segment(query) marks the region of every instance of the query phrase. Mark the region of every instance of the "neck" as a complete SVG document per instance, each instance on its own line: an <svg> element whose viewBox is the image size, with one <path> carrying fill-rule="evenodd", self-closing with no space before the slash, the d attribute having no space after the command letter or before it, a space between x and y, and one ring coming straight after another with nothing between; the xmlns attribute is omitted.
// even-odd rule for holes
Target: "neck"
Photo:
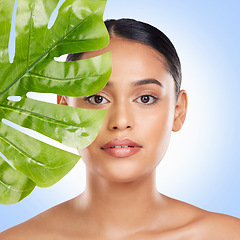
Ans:
<svg viewBox="0 0 240 240"><path fill-rule="evenodd" d="M163 204L163 197L157 190L155 184L155 171L141 179L130 182L113 182L95 175L91 171L87 170L87 183L85 191L80 195L78 203L81 203L82 209L84 209L82 214L86 214L88 218L92 220L91 224L97 225L101 231L110 232L116 232L117 229L121 229L121 233L126 229L126 232L141 231L145 229L150 225L152 226L151 221L157 222L156 220L159 213L159 209Z"/></svg>

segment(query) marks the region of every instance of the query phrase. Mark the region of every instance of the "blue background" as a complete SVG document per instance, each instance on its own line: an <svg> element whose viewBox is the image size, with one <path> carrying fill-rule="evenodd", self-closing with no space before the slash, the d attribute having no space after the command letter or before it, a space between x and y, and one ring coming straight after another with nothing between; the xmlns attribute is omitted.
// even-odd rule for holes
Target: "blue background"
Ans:
<svg viewBox="0 0 240 240"><path fill-rule="evenodd" d="M150 0L146 1L132 0L109 0L106 7L104 19L128 17L147 22L157 27L165 33L174 44L179 54L182 63L183 79L182 88L188 92L189 103L187 117L181 132L173 133L168 151L157 169L157 186L159 191L169 196L211 211L227 214L240 218L240 160L240 128L239 124L240 110L239 78L240 72L240 33L239 29L240 17L240 3L236 0L225 1L217 0L208 1L174 0L162 1ZM9 205L0 205L0 231L4 230L26 220L55 205L74 197L83 191L85 186L85 167L81 160L74 169L58 183L47 189L37 188L26 198L17 204Z"/></svg>

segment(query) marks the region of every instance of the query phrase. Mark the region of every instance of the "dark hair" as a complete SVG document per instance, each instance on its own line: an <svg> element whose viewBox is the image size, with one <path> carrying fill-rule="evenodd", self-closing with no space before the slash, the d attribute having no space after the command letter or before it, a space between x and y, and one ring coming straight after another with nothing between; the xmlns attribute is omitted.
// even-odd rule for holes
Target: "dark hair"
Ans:
<svg viewBox="0 0 240 240"><path fill-rule="evenodd" d="M162 55L166 61L167 69L174 79L175 84L176 100L180 90L182 77L181 70L181 64L177 53L175 48L169 39L165 34L155 27L154 27L149 24L139 21L132 19L123 18L118 20L112 19L104 21L110 36L111 37L115 35L126 39L133 40L140 43L147 45L158 51ZM79 60L84 53L75 53L67 55L67 61L72 61Z"/></svg>

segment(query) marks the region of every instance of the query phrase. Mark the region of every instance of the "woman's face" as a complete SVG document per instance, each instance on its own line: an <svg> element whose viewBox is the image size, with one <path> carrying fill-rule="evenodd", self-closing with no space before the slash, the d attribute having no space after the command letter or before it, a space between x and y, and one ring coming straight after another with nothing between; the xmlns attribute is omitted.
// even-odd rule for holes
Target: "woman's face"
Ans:
<svg viewBox="0 0 240 240"><path fill-rule="evenodd" d="M125 182L139 179L151 173L162 159L167 149L169 142L171 133L174 127L175 110L176 106L174 82L172 77L166 69L165 61L157 51L148 46L136 42L114 37L105 49L84 54L84 58L93 57L110 50L112 55L112 74L106 86L99 92L87 98L82 97L78 98L67 98L67 104L76 107L98 109L107 109L107 114L100 131L93 143L86 148L78 150L84 161L87 167L92 173L112 181ZM125 139L129 139L138 145L133 147L134 144L127 142L120 142ZM109 141L110 145L104 147Z"/></svg>

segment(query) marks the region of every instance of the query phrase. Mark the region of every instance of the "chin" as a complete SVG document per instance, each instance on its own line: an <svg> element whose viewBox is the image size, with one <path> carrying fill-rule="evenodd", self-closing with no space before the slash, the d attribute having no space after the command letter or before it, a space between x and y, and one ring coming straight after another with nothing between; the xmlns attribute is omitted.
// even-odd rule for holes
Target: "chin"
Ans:
<svg viewBox="0 0 240 240"><path fill-rule="evenodd" d="M85 163L87 171L90 171L92 176L95 178L99 177L107 180L113 182L125 183L130 182L137 181L145 176L149 174L149 172L153 170L152 167L154 162L147 163L145 159L147 158L143 155L139 157L134 156L123 158L118 158L118 159L105 155L98 154L92 151L88 151L88 149L82 149L78 151L82 158Z"/></svg>

